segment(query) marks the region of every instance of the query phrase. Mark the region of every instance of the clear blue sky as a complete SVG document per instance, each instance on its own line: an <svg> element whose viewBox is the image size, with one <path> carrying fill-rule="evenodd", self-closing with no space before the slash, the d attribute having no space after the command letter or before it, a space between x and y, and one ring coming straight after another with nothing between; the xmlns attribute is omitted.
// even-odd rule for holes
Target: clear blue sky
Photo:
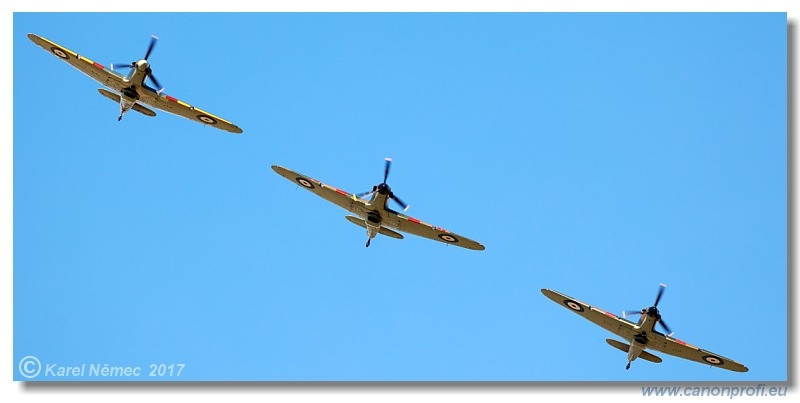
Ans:
<svg viewBox="0 0 800 403"><path fill-rule="evenodd" d="M28 354L59 365L185 363L181 380L783 381L787 378L787 267L786 14L16 14L13 21L14 147L14 365ZM161 37L149 61L166 93L236 123L245 133L238 137L163 112L153 119L132 112L117 123L118 106L98 94L100 85L28 41L30 31L106 65L141 59L151 34ZM548 287L614 313L651 305L660 282L669 284L659 308L678 338L748 365L750 373L734 373L667 356L660 365L638 360L625 372L626 355L606 345L609 333L548 300L538 290ZM411 207L407 214L480 241L487 249L478 253L411 236L401 241L380 236L366 249L364 231L343 219L346 212L276 175L269 165L282 165L351 192L366 191L381 180L384 157L395 159L388 184Z"/></svg>

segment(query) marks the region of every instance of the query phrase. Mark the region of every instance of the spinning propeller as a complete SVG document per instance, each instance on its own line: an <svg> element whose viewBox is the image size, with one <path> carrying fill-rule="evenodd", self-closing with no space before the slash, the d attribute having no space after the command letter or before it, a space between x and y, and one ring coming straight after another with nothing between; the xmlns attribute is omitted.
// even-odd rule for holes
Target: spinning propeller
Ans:
<svg viewBox="0 0 800 403"><path fill-rule="evenodd" d="M148 46L146 53L143 59L129 63L113 63L110 65L111 69L128 67L132 69L136 68L144 72L146 76L153 82L157 88L157 92L161 93L164 89L152 73L150 66L147 60L151 53L158 39L159 38L153 35Z"/></svg>
<svg viewBox="0 0 800 403"><path fill-rule="evenodd" d="M400 199L394 195L390 188L386 182L389 174L392 161L392 158L385 158L385 166L384 177L383 182L379 184L374 186L372 190L358 194L357 193L356 197L361 198L369 196L377 192L383 195L387 195L404 209L403 211L408 211L409 206Z"/></svg>
<svg viewBox="0 0 800 403"><path fill-rule="evenodd" d="M666 284L661 283L654 303L651 307L639 310L627 310L622 312L622 317L624 318L628 315L634 315L636 314L645 315L645 314L656 319L658 324L660 324L667 333L669 335L674 334L673 333L666 323L662 319L659 310L658 311L657 306L663 294Z"/></svg>

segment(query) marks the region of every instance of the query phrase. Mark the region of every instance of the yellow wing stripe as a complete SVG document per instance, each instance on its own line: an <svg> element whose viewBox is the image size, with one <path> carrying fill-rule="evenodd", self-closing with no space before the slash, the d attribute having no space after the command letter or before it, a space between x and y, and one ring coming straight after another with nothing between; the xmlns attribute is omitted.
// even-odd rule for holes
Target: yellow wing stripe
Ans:
<svg viewBox="0 0 800 403"><path fill-rule="evenodd" d="M92 60L83 56L78 55L77 58L80 60L82 60L90 64L91 65L95 65L95 62Z"/></svg>
<svg viewBox="0 0 800 403"><path fill-rule="evenodd" d="M202 113L206 115L210 116L215 119L219 121L225 122L225 123L233 125L233 123L217 116L205 111L198 108L194 108L194 110Z"/></svg>
<svg viewBox="0 0 800 403"><path fill-rule="evenodd" d="M46 38L37 36L38 39L40 39L50 45L59 49L75 58L75 59L83 61L91 65L99 68L104 69L104 67L98 63L84 56L78 54L70 50L47 39Z"/></svg>
<svg viewBox="0 0 800 403"><path fill-rule="evenodd" d="M194 111L208 116L213 118L218 121L226 123L233 126L233 123L201 109L192 106L178 99L165 94L161 96L169 101L174 102L189 109Z"/></svg>
<svg viewBox="0 0 800 403"><path fill-rule="evenodd" d="M40 39L51 45L52 45L68 53L74 57L78 57L77 53L74 52L47 39L39 36L36 37Z"/></svg>

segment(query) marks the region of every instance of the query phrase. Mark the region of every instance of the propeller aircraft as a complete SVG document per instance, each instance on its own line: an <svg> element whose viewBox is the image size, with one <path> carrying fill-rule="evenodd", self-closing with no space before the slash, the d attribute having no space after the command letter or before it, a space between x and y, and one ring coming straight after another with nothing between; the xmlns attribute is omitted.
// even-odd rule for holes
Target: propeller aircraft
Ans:
<svg viewBox="0 0 800 403"><path fill-rule="evenodd" d="M650 349L681 358L737 372L748 372L747 367L733 360L697 347L672 337L672 332L663 320L657 306L667 285L661 284L653 306L634 311L624 311L621 317L594 307L553 290L545 289L540 290L545 296L590 321L623 338L627 343L612 339L606 339L607 343L613 347L627 353L628 359L626 370L630 368L631 362L638 358L657 363L663 362L661 358L644 350ZM641 315L636 323L626 319L627 315L632 313ZM660 325L668 334L663 334L655 329L655 325Z"/></svg>
<svg viewBox="0 0 800 403"><path fill-rule="evenodd" d="M485 250L484 246L478 242L392 210L388 205L389 200L393 200L406 211L409 206L393 193L387 182L392 160L386 157L383 182L376 185L369 191L358 194L352 194L325 184L317 180L280 166L273 165L272 169L278 174L323 198L356 215L348 215L344 217L352 223L366 229L368 238L365 246L370 247L371 240L379 234L402 240L404 236L393 229L464 248L476 250Z"/></svg>
<svg viewBox="0 0 800 403"><path fill-rule="evenodd" d="M226 120L163 93L164 89L152 73L152 69L148 59L158 39L156 36L152 36L144 58L128 63L115 63L106 68L101 64L57 44L45 38L29 33L28 38L36 44L113 91L102 88L98 89L101 95L118 103L120 107L118 121L131 109L148 116L156 116L155 112L143 105L148 105L155 108L226 131L239 134L243 132L241 128ZM129 68L130 72L126 76L118 72L114 68ZM147 78L158 88L152 88L145 83Z"/></svg>

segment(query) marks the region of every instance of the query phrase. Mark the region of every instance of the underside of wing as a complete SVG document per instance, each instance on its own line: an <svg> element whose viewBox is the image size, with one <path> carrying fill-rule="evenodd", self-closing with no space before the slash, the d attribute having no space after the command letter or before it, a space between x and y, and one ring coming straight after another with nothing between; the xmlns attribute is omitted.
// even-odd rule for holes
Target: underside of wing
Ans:
<svg viewBox="0 0 800 403"><path fill-rule="evenodd" d="M364 203L354 195L334 187L326 185L317 180L280 166L274 165L271 168L277 173L290 181L335 204L353 213L361 215Z"/></svg>
<svg viewBox="0 0 800 403"><path fill-rule="evenodd" d="M474 250L484 250L485 246L471 239L421 221L412 217L407 216L396 212L392 212L396 219L392 221L392 226L401 231L448 244Z"/></svg>
<svg viewBox="0 0 800 403"><path fill-rule="evenodd" d="M706 350L697 347L678 339L669 336L658 334L657 338L653 341L648 343L648 347L662 352L671 355L693 361L737 372L747 372L748 368L742 364L733 360Z"/></svg>
<svg viewBox="0 0 800 403"><path fill-rule="evenodd" d="M118 73L105 67L99 63L78 54L45 38L29 33L28 38L34 43L43 49L82 72L101 84L119 91L126 86L125 77Z"/></svg>
<svg viewBox="0 0 800 403"><path fill-rule="evenodd" d="M197 122L206 125L233 133L239 134L244 131L234 124L226 120L168 95L164 94L160 94L154 91L144 91L140 99L140 101L153 107Z"/></svg>
<svg viewBox="0 0 800 403"><path fill-rule="evenodd" d="M558 304L613 333L627 340L631 338L635 333L634 329L635 325L631 322L619 317L614 314L591 306L583 302L552 290L546 289L540 289L544 295Z"/></svg>

